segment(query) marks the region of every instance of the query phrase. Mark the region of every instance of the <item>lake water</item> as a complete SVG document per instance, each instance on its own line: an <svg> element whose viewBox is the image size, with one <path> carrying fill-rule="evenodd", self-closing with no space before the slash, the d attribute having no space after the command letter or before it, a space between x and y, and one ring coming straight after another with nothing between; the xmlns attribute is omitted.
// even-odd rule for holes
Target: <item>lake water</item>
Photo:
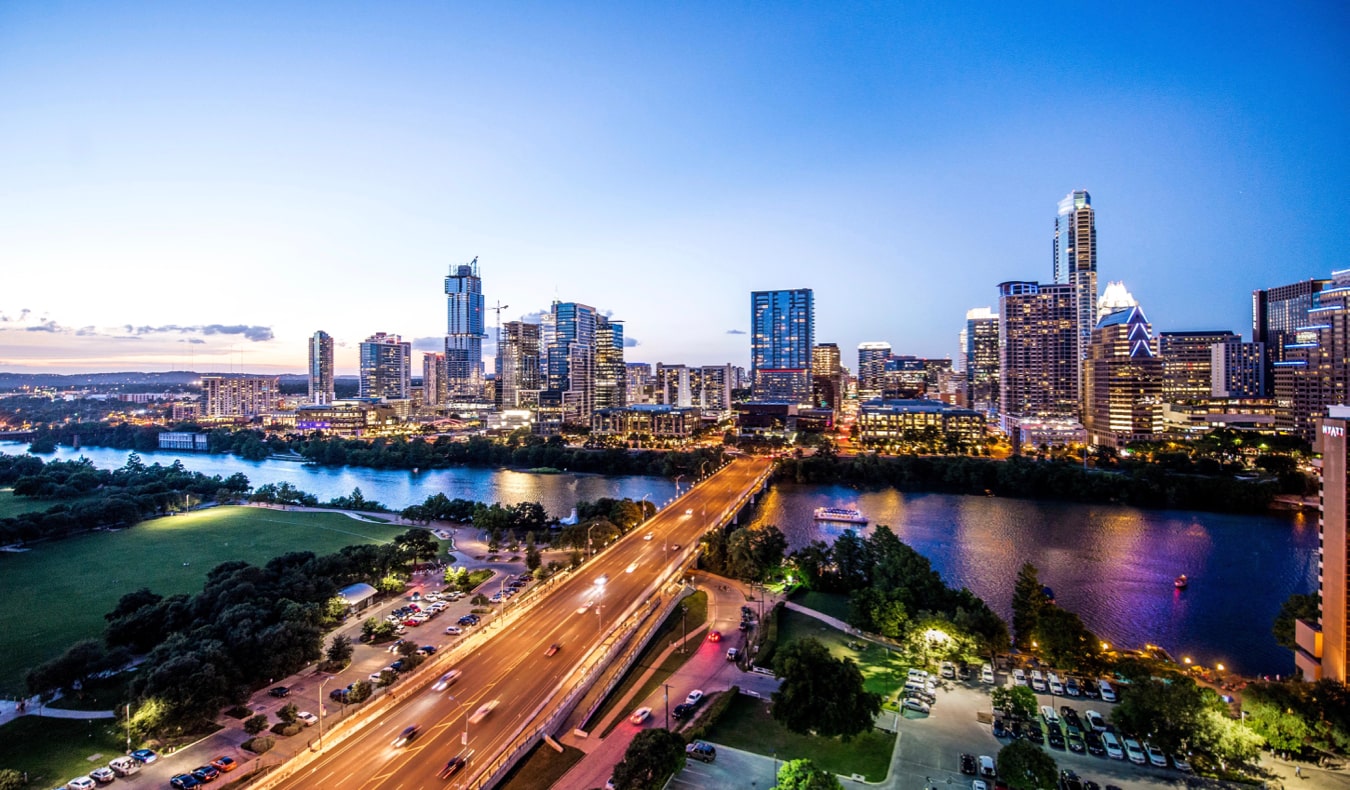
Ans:
<svg viewBox="0 0 1350 790"><path fill-rule="evenodd" d="M1148 641L1207 665L1218 663L1248 674L1285 674L1292 670L1292 655L1275 643L1269 629L1282 602L1292 593L1316 590L1317 526L1314 515L1248 516L937 494L905 494L892 490L862 491L842 486L810 486L780 483L765 493L752 517L752 523L778 525L795 549L815 539L833 540L844 528L815 523L812 512L820 505L857 508L875 524L889 524L900 538L927 557L950 585L968 587L1010 621L1012 584L1023 561L1033 562L1061 605L1078 613L1092 630L1108 642L1134 648ZM326 501L360 487L365 496L397 509L436 493L486 502L540 501L551 515L567 515L577 500L609 496L667 502L676 491L672 481L658 477L523 473L504 469L458 468L412 472L349 467L331 468L276 461L253 462L222 455L142 453L145 463L182 461L189 470L225 476L242 471L254 486L286 481ZM123 466L129 452L104 448L62 449L44 459L89 457L100 468ZM1175 591L1172 582L1182 572L1191 580L1187 591ZM0 443L0 453L23 453L26 444Z"/></svg>

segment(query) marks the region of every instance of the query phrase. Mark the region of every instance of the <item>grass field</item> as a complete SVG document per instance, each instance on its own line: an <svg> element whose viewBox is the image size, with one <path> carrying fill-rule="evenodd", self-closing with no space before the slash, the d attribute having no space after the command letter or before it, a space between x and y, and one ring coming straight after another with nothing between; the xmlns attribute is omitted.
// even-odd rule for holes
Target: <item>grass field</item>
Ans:
<svg viewBox="0 0 1350 790"><path fill-rule="evenodd" d="M713 727L706 737L709 741L763 755L773 754L782 761L809 757L817 765L833 773L849 776L855 773L863 774L869 782L878 782L886 778L896 737L874 730L855 737L846 743L837 738L800 735L789 731L770 716L765 701L738 694L728 711Z"/></svg>
<svg viewBox="0 0 1350 790"><path fill-rule="evenodd" d="M902 687L910 665L901 654L888 648L855 638L816 619L786 608L780 613L779 628L779 650L791 642L804 637L814 637L823 643L834 657L848 657L857 662L864 677L866 690L882 694L884 699L889 699Z"/></svg>
<svg viewBox="0 0 1350 790"><path fill-rule="evenodd" d="M125 753L125 731L119 729L114 719L94 720L64 719L23 716L0 727L0 767L29 773L29 788L61 787L69 780L106 764L110 760Z"/></svg>
<svg viewBox="0 0 1350 790"><path fill-rule="evenodd" d="M112 609L122 595L143 586L161 595L199 591L209 570L224 561L241 560L261 564L289 551L310 551L324 555L348 545L384 542L405 528L359 521L339 513L298 512L246 507L220 507L148 521L115 533L93 533L41 544L24 553L0 553L0 685L0 693L11 694L21 692L25 670L55 656L79 639L100 637L105 623L103 615Z"/></svg>
<svg viewBox="0 0 1350 790"><path fill-rule="evenodd" d="M584 757L585 753L575 747L565 746L563 752L559 753L541 740L526 758L520 761L514 769L508 773L500 786L501 790L535 790L539 788L552 787L577 763Z"/></svg>
<svg viewBox="0 0 1350 790"><path fill-rule="evenodd" d="M43 512L59 504L73 504L84 500L89 497L64 500L51 500L17 496L13 494L11 489L0 489L0 518L7 518L30 512Z"/></svg>
<svg viewBox="0 0 1350 790"><path fill-rule="evenodd" d="M840 593L826 593L808 590L794 594L791 600L800 605L844 621L848 621L849 611L848 596Z"/></svg>

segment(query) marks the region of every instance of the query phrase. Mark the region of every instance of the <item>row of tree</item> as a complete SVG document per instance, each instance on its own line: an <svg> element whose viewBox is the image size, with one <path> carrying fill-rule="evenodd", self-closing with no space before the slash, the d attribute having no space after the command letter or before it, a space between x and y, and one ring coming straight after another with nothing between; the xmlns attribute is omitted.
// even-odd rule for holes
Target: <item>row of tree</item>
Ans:
<svg viewBox="0 0 1350 790"><path fill-rule="evenodd" d="M1275 496L1281 492L1281 483L1273 480L1247 480L1228 473L1212 475L1181 474L1154 464L1123 465L1118 471L1086 469L1079 463L1063 461L1034 461L1019 456L1004 460L969 457L921 456L881 457L867 453L844 458L825 452L802 458L783 459L779 474L800 483L820 483L894 487L905 490L1090 502L1116 502L1132 506L1229 512L1260 512L1266 510ZM1302 493L1305 485L1299 480L1294 493Z"/></svg>
<svg viewBox="0 0 1350 790"><path fill-rule="evenodd" d="M157 464L145 465L136 453L132 453L123 467L116 470L97 469L88 459L45 462L30 455L16 456L0 455L0 486L11 486L15 495L56 503L49 508L0 519L0 544L66 536L73 533L95 529L128 526L147 518L172 512L208 500L240 496L249 491L249 480L241 473L225 478L186 471L179 460L168 466Z"/></svg>

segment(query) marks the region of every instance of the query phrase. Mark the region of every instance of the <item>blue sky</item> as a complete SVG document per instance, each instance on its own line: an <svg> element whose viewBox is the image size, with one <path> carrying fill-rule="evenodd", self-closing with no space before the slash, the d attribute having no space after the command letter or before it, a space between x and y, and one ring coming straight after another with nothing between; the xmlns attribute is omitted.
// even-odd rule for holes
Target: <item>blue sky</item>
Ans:
<svg viewBox="0 0 1350 790"><path fill-rule="evenodd" d="M444 330L443 275L478 255L488 302L506 303L503 321L545 309L554 298L591 304L626 322L630 361L747 364L750 290L809 287L816 290L817 340L838 342L852 367L859 341L888 340L899 354L953 356L966 309L994 305L999 281L1050 278L1054 205L1073 188L1089 189L1097 215L1100 281L1124 280L1158 329L1250 329L1250 291L1346 268L1350 12L1344 4L1072 4L882 3L480 4L68 3L10 1L0 6L0 370L303 370L306 335L323 328L338 339L341 372L352 372L360 339L381 330L433 345Z"/></svg>

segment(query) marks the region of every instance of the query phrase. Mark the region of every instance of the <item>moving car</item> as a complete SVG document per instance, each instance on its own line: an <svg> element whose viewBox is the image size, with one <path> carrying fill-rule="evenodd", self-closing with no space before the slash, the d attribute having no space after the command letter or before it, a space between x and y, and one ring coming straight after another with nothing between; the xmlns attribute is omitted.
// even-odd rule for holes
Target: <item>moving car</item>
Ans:
<svg viewBox="0 0 1350 790"><path fill-rule="evenodd" d="M435 691L440 691L455 683L462 673L459 669L452 669L443 675L433 684L432 689Z"/></svg>
<svg viewBox="0 0 1350 790"><path fill-rule="evenodd" d="M687 508L685 512L685 515L693 515L694 512L693 508Z"/></svg>
<svg viewBox="0 0 1350 790"><path fill-rule="evenodd" d="M411 742L417 735L419 731L419 725L414 724L404 728L399 735L393 742L394 748L399 748Z"/></svg>
<svg viewBox="0 0 1350 790"><path fill-rule="evenodd" d="M143 765L154 763L158 759L158 755L153 750L147 749L141 749L131 752L130 756Z"/></svg>
<svg viewBox="0 0 1350 790"><path fill-rule="evenodd" d="M706 763L710 763L714 761L716 757L716 750L713 745L702 741L694 741L686 746L686 756Z"/></svg>
<svg viewBox="0 0 1350 790"><path fill-rule="evenodd" d="M713 642L717 642L721 641L722 635L720 631L713 630L709 632L708 641Z"/></svg>
<svg viewBox="0 0 1350 790"><path fill-rule="evenodd" d="M642 725L651 715L651 707L641 707L634 711L629 718L630 723L637 725Z"/></svg>
<svg viewBox="0 0 1350 790"><path fill-rule="evenodd" d="M238 763L233 759L227 756L221 756L211 761L211 765L220 771L228 773L238 767Z"/></svg>
<svg viewBox="0 0 1350 790"><path fill-rule="evenodd" d="M289 696L291 692L289 688L284 686L278 686L269 690L269 695L276 698L283 698Z"/></svg>
<svg viewBox="0 0 1350 790"><path fill-rule="evenodd" d="M441 779L445 779L454 775L464 768L467 763L467 758L462 755L457 755L449 760L437 775Z"/></svg>
<svg viewBox="0 0 1350 790"><path fill-rule="evenodd" d="M654 533L648 532L644 537L644 541L650 541L654 539Z"/></svg>
<svg viewBox="0 0 1350 790"><path fill-rule="evenodd" d="M561 648L561 644L556 642L551 644L545 653L545 657L551 657L557 653Z"/></svg>
<svg viewBox="0 0 1350 790"><path fill-rule="evenodd" d="M693 706L697 706L701 701L704 696L704 691L700 689L695 689L689 693L686 699L686 704Z"/></svg>
<svg viewBox="0 0 1350 790"><path fill-rule="evenodd" d="M677 719L684 719L691 715L695 710L695 706L686 703L682 703L675 706L672 710L672 716Z"/></svg>
<svg viewBox="0 0 1350 790"><path fill-rule="evenodd" d="M491 700L478 708L475 712L468 720L470 724L476 724L491 713L499 703L499 700Z"/></svg>
<svg viewBox="0 0 1350 790"><path fill-rule="evenodd" d="M739 648L732 647L727 650L726 655L726 661L734 661L738 660L740 653Z"/></svg>
<svg viewBox="0 0 1350 790"><path fill-rule="evenodd" d="M444 632L449 635L458 635L463 633L463 629L458 626L447 626Z"/></svg>
<svg viewBox="0 0 1350 790"><path fill-rule="evenodd" d="M305 726L311 726L318 722L318 717L311 712L305 711L300 711L297 715L298 720L304 723Z"/></svg>

